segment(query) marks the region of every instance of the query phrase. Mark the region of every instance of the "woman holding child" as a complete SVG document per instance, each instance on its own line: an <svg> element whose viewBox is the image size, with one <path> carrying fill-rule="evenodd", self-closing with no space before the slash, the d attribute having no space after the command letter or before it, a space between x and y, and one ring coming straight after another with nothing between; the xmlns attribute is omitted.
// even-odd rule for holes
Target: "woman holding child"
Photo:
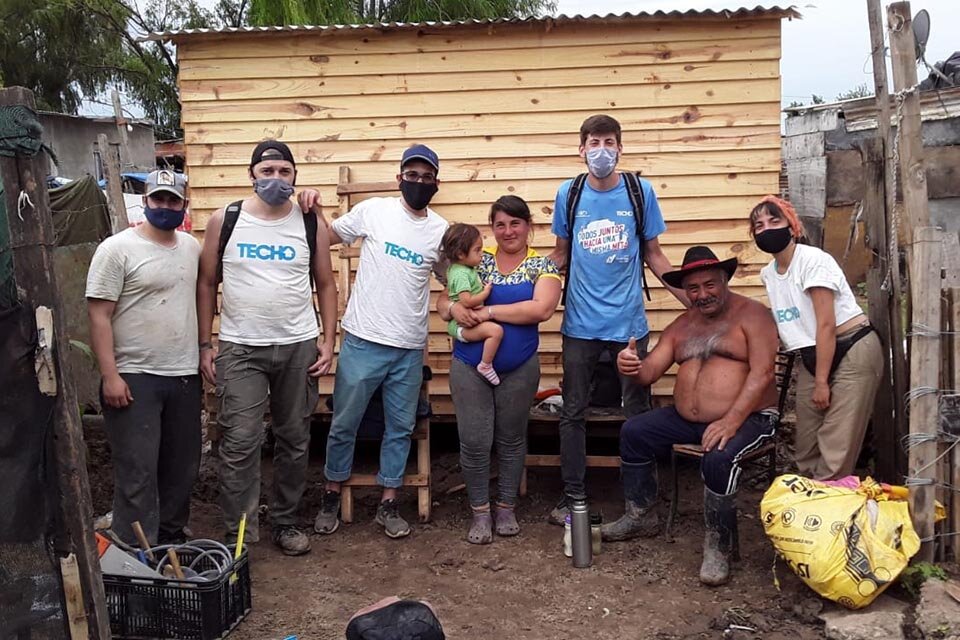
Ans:
<svg viewBox="0 0 960 640"><path fill-rule="evenodd" d="M516 535L520 530L514 511L524 464L529 409L537 391L540 377L538 324L550 318L558 305L561 293L561 282L555 264L529 247L528 241L531 230L531 214L526 203L517 196L503 196L492 205L489 219L497 246L484 249L478 261L469 255L477 238L470 232L450 229L450 261L475 269L484 287L479 293L455 292L456 301L445 293L438 298L437 309L443 319L456 321L450 329L455 338L449 377L461 445L461 466L473 515L467 538L473 544L491 543L494 529L501 536ZM492 515L489 498L490 457L495 441L499 462L499 499ZM490 338L495 332L474 329L493 322L503 328L499 344L491 349ZM461 234L462 246L457 245L452 236ZM495 352L490 363L484 357L485 348L488 354ZM469 248L463 238L472 239ZM476 305L479 296L483 306Z"/></svg>

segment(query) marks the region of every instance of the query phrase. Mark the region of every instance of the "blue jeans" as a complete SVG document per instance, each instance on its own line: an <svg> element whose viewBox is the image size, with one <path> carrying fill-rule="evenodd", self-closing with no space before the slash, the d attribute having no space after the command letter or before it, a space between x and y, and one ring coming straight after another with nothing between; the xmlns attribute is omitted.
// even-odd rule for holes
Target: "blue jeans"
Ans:
<svg viewBox="0 0 960 640"><path fill-rule="evenodd" d="M327 446L324 473L327 481L344 482L351 476L357 432L372 395L382 385L385 428L380 451L380 469L377 476L377 483L386 488L396 488L401 486L410 448L410 436L415 426L416 412L423 371L423 350L407 349L382 345L344 333L337 365L334 393L334 411Z"/></svg>

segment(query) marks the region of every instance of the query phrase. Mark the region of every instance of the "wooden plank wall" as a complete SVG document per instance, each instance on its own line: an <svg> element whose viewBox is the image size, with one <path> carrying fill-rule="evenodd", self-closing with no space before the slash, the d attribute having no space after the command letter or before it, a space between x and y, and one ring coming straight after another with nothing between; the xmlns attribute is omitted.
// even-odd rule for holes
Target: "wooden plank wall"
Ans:
<svg viewBox="0 0 960 640"><path fill-rule="evenodd" d="M780 164L780 22L777 18L728 20L698 18L667 21L631 19L569 23L540 22L477 27L347 31L330 34L232 34L186 39L178 44L183 122L195 233L201 235L212 210L250 193L246 167L252 147L262 139L275 137L289 143L299 161L298 185L319 187L329 216L337 209L338 167L349 164L354 182L392 180L403 149L416 141L430 145L440 154L442 186L432 206L447 219L477 224L492 243L487 222L488 204L507 192L526 198L536 218L532 246L546 252L555 244L549 228L555 191L562 180L584 170L577 155L579 124L591 114L605 112L617 118L624 127L622 168L639 170L654 183L669 229L660 239L674 265L691 244L710 244L722 258L737 255L744 264L736 280L737 290L752 297L763 296L758 274L765 259L751 243L745 219L751 206L764 194L777 193ZM430 345L436 378L431 388L440 414L450 411L447 379L450 344L442 320L432 317ZM560 378L560 313L542 325L543 386L554 385ZM648 306L654 339L680 308L651 276L654 300ZM659 396L669 396L673 382L668 377L654 387ZM332 391L332 376L322 383L323 393Z"/></svg>

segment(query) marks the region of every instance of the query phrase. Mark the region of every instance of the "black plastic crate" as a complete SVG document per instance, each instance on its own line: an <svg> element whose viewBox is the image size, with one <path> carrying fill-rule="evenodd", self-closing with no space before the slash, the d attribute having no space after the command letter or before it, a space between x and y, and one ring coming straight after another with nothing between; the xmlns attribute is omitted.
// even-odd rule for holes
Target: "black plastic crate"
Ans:
<svg viewBox="0 0 960 640"><path fill-rule="evenodd" d="M104 574L103 579L113 638L133 640L138 639L215 640L223 638L251 611L251 587L247 552L245 549L234 565L233 575L238 578L231 582L229 573L212 582L195 582L170 579L154 579ZM183 566L189 565L198 554L185 549L177 553ZM218 567L206 556L201 559L196 569L200 572Z"/></svg>

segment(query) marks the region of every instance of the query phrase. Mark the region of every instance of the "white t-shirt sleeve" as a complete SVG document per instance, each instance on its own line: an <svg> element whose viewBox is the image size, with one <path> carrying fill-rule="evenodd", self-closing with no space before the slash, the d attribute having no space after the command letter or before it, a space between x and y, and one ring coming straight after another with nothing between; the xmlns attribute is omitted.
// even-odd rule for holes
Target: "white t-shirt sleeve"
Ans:
<svg viewBox="0 0 960 640"><path fill-rule="evenodd" d="M836 293L841 291L845 276L833 257L825 252L819 251L811 255L812 261L802 273L801 287L805 292L812 288L826 288Z"/></svg>
<svg viewBox="0 0 960 640"><path fill-rule="evenodd" d="M124 256L117 246L118 242L104 242L97 248L92 259L88 272L85 297L112 301L116 302L119 298L123 288L125 277Z"/></svg>
<svg viewBox="0 0 960 640"><path fill-rule="evenodd" d="M344 244L351 244L359 238L365 237L369 234L368 223L368 213L367 200L356 205L345 215L333 221L332 226L333 231L340 237Z"/></svg>

